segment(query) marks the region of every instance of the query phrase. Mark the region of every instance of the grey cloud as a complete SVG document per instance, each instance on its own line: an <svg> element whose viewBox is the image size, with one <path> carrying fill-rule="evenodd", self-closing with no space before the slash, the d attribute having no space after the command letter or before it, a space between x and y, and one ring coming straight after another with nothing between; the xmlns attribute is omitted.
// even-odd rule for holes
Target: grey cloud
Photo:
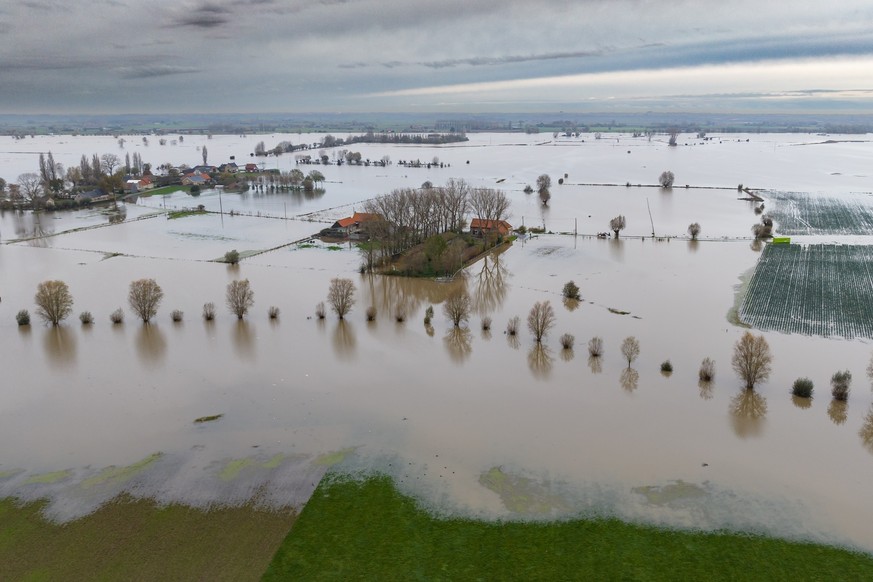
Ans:
<svg viewBox="0 0 873 582"><path fill-rule="evenodd" d="M126 79L141 79L163 77L172 75L189 74L201 72L200 68L170 65L145 65L134 67L120 67L117 69L120 75Z"/></svg>

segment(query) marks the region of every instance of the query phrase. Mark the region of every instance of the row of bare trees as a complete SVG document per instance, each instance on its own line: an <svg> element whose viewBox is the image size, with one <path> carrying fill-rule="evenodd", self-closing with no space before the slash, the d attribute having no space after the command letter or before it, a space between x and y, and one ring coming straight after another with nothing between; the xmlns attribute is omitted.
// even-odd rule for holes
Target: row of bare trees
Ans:
<svg viewBox="0 0 873 582"><path fill-rule="evenodd" d="M67 284L59 280L50 280L39 283L34 299L36 306L36 313L45 323L57 326L72 313L74 300ZM146 324L155 318L164 296L163 290L155 279L137 279L129 284L128 303L131 310ZM244 318L254 303L254 294L248 279L233 281L227 285L225 298L228 309L240 319ZM214 316L214 308L210 302L204 305L204 317L211 320ZM29 316L24 309L16 315L20 325L29 324ZM80 318L87 325L94 322L90 312L84 312ZM122 322L123 316L118 316L120 309L113 314L112 320L117 323ZM278 309L272 306L269 311L271 319L278 316ZM172 315L175 321L181 320L181 311L175 310Z"/></svg>

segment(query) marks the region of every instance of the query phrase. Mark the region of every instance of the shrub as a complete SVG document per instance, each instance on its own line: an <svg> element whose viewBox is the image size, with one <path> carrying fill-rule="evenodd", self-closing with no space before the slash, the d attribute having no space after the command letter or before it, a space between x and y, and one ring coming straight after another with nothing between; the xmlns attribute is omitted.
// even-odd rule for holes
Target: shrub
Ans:
<svg viewBox="0 0 873 582"><path fill-rule="evenodd" d="M588 343L588 349L590 357L598 358L602 355L603 351L603 341L601 337L595 336Z"/></svg>
<svg viewBox="0 0 873 582"><path fill-rule="evenodd" d="M668 373L672 373L673 371L673 366L669 359L661 363L660 368L661 372Z"/></svg>
<svg viewBox="0 0 873 582"><path fill-rule="evenodd" d="M714 379L715 369L715 365L713 360L707 357L702 362L699 371L699 380L702 382L710 382Z"/></svg>
<svg viewBox="0 0 873 582"><path fill-rule="evenodd" d="M213 302L208 302L203 305L202 314L203 312L203 317L206 321L210 321L214 320L215 316L215 306Z"/></svg>
<svg viewBox="0 0 873 582"><path fill-rule="evenodd" d="M572 350L575 343L575 338L573 334L566 333L561 336L559 341L561 345L564 350Z"/></svg>
<svg viewBox="0 0 873 582"><path fill-rule="evenodd" d="M799 378L794 381L792 388L792 395L803 398L810 398L812 395L814 386L812 380L805 378Z"/></svg>
<svg viewBox="0 0 873 582"><path fill-rule="evenodd" d="M268 315L269 319L274 320L278 318L280 313L280 309L278 307L274 306L270 306L268 309Z"/></svg>
<svg viewBox="0 0 873 582"><path fill-rule="evenodd" d="M429 306L426 310L425 312L425 316L424 321L425 325L429 325L434 315L434 313L433 306Z"/></svg>
<svg viewBox="0 0 873 582"><path fill-rule="evenodd" d="M324 302L319 302L316 306L315 311L316 316L319 320L324 319L326 315L325 306Z"/></svg>
<svg viewBox="0 0 873 582"><path fill-rule="evenodd" d="M531 194L533 191L533 189L528 183L524 188L523 190L525 194Z"/></svg>
<svg viewBox="0 0 873 582"><path fill-rule="evenodd" d="M176 309L171 312L171 318L173 322L181 322L183 319L183 311L181 310Z"/></svg>
<svg viewBox="0 0 873 582"><path fill-rule="evenodd" d="M377 310L375 306L371 306L366 309L366 317L367 321L375 321L376 319L377 314Z"/></svg>
<svg viewBox="0 0 873 582"><path fill-rule="evenodd" d="M484 316L481 321L481 327L483 331L488 331L491 329L492 323L492 318L489 316Z"/></svg>
<svg viewBox="0 0 873 582"><path fill-rule="evenodd" d="M520 324L520 317L516 316L510 319L507 324L506 333L510 336L516 336L518 332L519 322Z"/></svg>
<svg viewBox="0 0 873 582"><path fill-rule="evenodd" d="M831 380L832 388L832 395L835 400L844 401L848 399L849 392L852 375L848 370L838 372L833 375Z"/></svg>
<svg viewBox="0 0 873 582"><path fill-rule="evenodd" d="M563 286L562 295L566 298L575 300L579 300L581 297L579 288L572 279Z"/></svg>
<svg viewBox="0 0 873 582"><path fill-rule="evenodd" d="M224 262L229 264L234 265L238 264L240 259L240 254L237 250L233 249L233 250L226 252L224 256Z"/></svg>
<svg viewBox="0 0 873 582"><path fill-rule="evenodd" d="M123 323L124 317L124 313L122 309L118 308L110 314L110 319L113 324L119 324Z"/></svg>
<svg viewBox="0 0 873 582"><path fill-rule="evenodd" d="M26 326L30 324L30 315L28 309L21 309L16 315L16 320L19 326Z"/></svg>
<svg viewBox="0 0 873 582"><path fill-rule="evenodd" d="M88 325L92 324L94 320L91 312L87 311L80 312L79 319L83 325Z"/></svg>
<svg viewBox="0 0 873 582"><path fill-rule="evenodd" d="M396 322L401 323L405 321L407 316L406 309L402 306L397 306L394 313Z"/></svg>

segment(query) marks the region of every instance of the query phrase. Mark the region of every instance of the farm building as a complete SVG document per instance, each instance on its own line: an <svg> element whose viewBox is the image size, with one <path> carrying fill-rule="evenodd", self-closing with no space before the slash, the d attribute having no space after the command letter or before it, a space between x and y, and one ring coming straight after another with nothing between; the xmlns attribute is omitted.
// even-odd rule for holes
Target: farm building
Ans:
<svg viewBox="0 0 873 582"><path fill-rule="evenodd" d="M483 236L495 233L501 236L505 236L512 230L512 226L507 222L502 220L498 221L488 220L484 220L477 218L472 218L470 225L470 231L473 236Z"/></svg>

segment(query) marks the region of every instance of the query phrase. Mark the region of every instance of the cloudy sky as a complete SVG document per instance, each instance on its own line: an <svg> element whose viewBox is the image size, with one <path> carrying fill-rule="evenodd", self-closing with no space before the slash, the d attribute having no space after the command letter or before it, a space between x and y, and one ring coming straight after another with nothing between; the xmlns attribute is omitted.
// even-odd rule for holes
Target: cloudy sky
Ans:
<svg viewBox="0 0 873 582"><path fill-rule="evenodd" d="M735 112L871 112L873 103L873 1L859 0L423 0L0 0L0 111L7 113L377 112L666 111Z"/></svg>

